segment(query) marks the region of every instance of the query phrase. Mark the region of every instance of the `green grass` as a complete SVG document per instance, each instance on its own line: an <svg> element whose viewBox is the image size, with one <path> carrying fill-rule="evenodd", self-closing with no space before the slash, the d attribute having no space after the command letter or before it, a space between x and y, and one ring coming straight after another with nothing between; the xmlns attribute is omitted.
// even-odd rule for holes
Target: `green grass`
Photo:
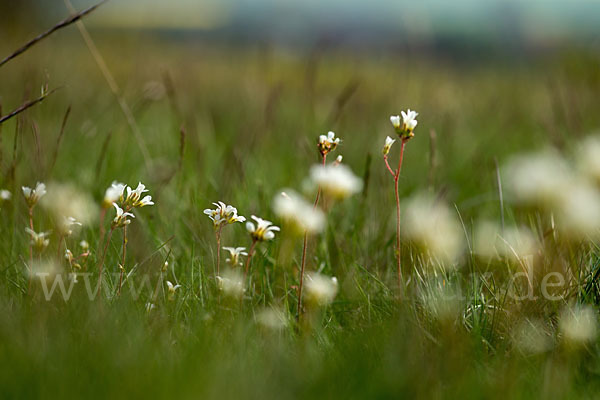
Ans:
<svg viewBox="0 0 600 400"><path fill-rule="evenodd" d="M533 398L595 397L600 363L596 341L578 349L567 348L556 326L563 305L576 300L594 303L594 287L580 296L583 279L559 302L536 301L510 302L503 297L509 281L505 262L487 263L465 252L455 272L426 268L415 246L403 242L403 265L408 284L406 298L400 303L396 297L394 188L380 156L384 138L393 133L387 117L409 107L420 112L416 136L408 143L400 183L401 200L428 189L459 212L468 238L478 217L501 221L495 167L516 153L552 146L567 154L577 140L600 126L597 62L582 53L501 64L466 64L388 54L323 53L312 57L276 49L241 49L165 43L157 39L100 41L98 45L132 109L152 158L147 166L138 144L87 49L74 31L53 37L0 70L0 91L4 113L20 104L24 96L34 97L48 76L50 87L64 87L38 106L2 126L0 188L12 190L14 198L0 208L0 389L4 398L47 397L352 398ZM120 298L114 296L116 282L107 279L102 300L90 303L81 282L67 303L57 296L46 302L37 283L27 290L27 209L18 188L38 182L70 182L99 202L113 179L132 185L145 182L156 204L138 211L130 227L126 269L135 269L128 283L139 284L146 275L154 286L167 279L183 285L171 302L162 288L155 299L146 291L135 301L127 289ZM330 307L308 313L299 326L294 319L301 241L283 230L272 243L260 244L252 265L252 283L242 303L219 297L215 284L215 240L209 219L201 212L217 199L236 206L243 216L257 215L278 222L271 208L272 198L285 186L300 190L311 165L317 163L316 136L332 129L344 140L336 151L357 175L367 178L364 192L330 208L326 231L309 241L307 269L339 277L340 292ZM525 354L514 343L518 324L526 318L540 320L547 326L552 347L541 354ZM72 250L82 238L90 242L93 252L85 267L95 281L99 251L97 222L66 239ZM288 325L281 331L269 330L256 322L256 314L270 305L285 309ZM425 300L441 289L460 290L465 298L449 305L447 314L436 314ZM573 266L590 275L597 270L596 248L571 246ZM223 246L250 246L250 240L241 223L224 229ZM538 232L536 216L506 205L506 223L525 223ZM171 79L174 90L156 101L144 97L144 86ZM106 270L117 273L122 235L117 230L108 249ZM51 219L39 206L35 211L36 231L54 229ZM50 169L66 107L72 107L54 168ZM435 130L437 166L431 170L429 130ZM43 257L55 256L57 239L55 234ZM180 161L180 126L185 126L184 151ZM150 313L144 309L148 300L157 304ZM160 272L165 259L170 263L167 273ZM9 52L3 40L0 53Z"/></svg>

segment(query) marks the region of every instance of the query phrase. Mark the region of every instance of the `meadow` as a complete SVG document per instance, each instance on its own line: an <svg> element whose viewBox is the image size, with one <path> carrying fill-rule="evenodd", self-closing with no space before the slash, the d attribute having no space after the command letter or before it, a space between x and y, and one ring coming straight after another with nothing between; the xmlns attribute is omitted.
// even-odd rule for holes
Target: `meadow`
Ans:
<svg viewBox="0 0 600 400"><path fill-rule="evenodd" d="M0 125L0 189L10 192L0 205L0 387L2 398L52 397L343 398L594 398L599 387L600 355L596 331L599 291L597 174L582 159L593 165L599 146L591 138L600 125L598 60L583 50L565 50L528 58L456 59L399 51L354 53L343 49L288 50L274 46L240 46L176 40L146 34L96 35L98 49L119 87L119 98L112 91L74 26L71 31L55 35L0 68L2 114L52 88L60 88L39 104ZM228 251L222 249L218 263L214 223L204 211L218 201L235 206L240 216L265 218L281 228L271 240L257 241L246 280L239 280L247 261L227 267ZM402 219L401 247L402 289L398 288L394 184L381 155L386 135L397 140L389 151L390 165L395 167L401 142L389 118L408 109L419 112L413 138L407 141L398 185ZM311 171L322 161L317 141L330 130L342 139L326 160L328 164L343 154L340 168L349 168L360 182L345 199L327 198L324 184L310 183ZM312 210L303 209L297 229L275 204L281 192L290 188L312 206L316 191L324 192L319 204L324 219L306 241L306 272L314 277L304 288L304 302L298 316L298 291L305 225ZM115 207L102 205L113 180L134 188L143 181L154 204L140 208L119 195L113 200L136 217L114 224ZM244 222L226 223L220 231L220 246L250 248L253 242ZM88 218L82 226L62 226L58 213L75 208ZM47 194L28 206L22 187L35 188L37 181L46 184ZM68 288L74 272L80 275L66 300L58 286L50 297L46 291L60 277ZM28 36L0 42L0 54L7 54ZM101 264L105 270L99 296L94 295ZM29 228L49 235L32 244ZM119 99L129 105L132 121L124 115Z"/></svg>

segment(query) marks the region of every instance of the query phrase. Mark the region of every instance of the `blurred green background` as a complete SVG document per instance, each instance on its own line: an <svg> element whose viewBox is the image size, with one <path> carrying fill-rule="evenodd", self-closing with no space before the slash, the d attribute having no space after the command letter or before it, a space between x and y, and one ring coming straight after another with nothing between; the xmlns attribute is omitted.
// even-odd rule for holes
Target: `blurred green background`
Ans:
<svg viewBox="0 0 600 400"><path fill-rule="evenodd" d="M403 199L419 191L429 191L457 208L469 235L477 218L500 219L495 160L501 164L515 153L550 146L567 154L579 139L600 127L600 59L599 55L600 3L593 1L369 1L110 1L83 20L139 125L150 158L146 161L121 109L75 25L61 30L0 69L0 98L3 114L39 94L43 85L62 88L30 111L2 126L0 149L0 187L14 192L12 203L2 206L0 228L0 393L7 398L49 397L320 398L594 398L598 388L598 346L595 342L581 352L560 347L540 354L522 354L514 343L516 320L538 317L556 341L557 304L501 305L497 301L505 289L505 272L465 256L460 271L430 277L433 281L463 286L466 297L452 320L437 320L426 313L419 280L411 281L412 295L401 305L394 296L394 195L380 155L385 136L393 133L388 117L410 107L420 113L416 137L408 143L400 190ZM40 181L71 182L100 201L107 186L115 179L135 186L139 179L147 185L157 205L143 209L131 225L127 263L158 282L165 258L171 265L164 278L184 285L173 303L161 292L156 311L145 312L146 297L136 302L127 296L89 303L82 288L68 303L28 295L23 269L28 250L26 209L18 188ZM311 165L317 162L316 137L332 129L344 140L336 152L367 183L363 193L332 208L326 233L310 241L308 268L339 277L341 290L337 300L308 327L296 329L292 321L301 243L283 234L261 249L253 262L255 286L244 307L218 300L214 280L214 232L203 210L219 199L234 205L247 217L252 214L275 220L270 201L284 187L300 189ZM0 58L69 14L62 0L0 2ZM289 311L289 327L277 333L258 325L254 316L270 305ZM249 245L245 229L236 225L224 233L224 245ZM70 248L83 238L96 247L98 230L92 225L67 240ZM116 273L121 248L117 238L109 249L106 269ZM403 256L408 275L419 266L407 244ZM36 217L36 230L51 230L50 220L40 212ZM489 288L479 274L492 271L499 279ZM61 141L58 137L67 107L72 109ZM98 251L93 249L89 269L94 272ZM507 221L518 220L507 205ZM597 257L589 251L589 264L597 266ZM78 10L93 2L73 1Z"/></svg>

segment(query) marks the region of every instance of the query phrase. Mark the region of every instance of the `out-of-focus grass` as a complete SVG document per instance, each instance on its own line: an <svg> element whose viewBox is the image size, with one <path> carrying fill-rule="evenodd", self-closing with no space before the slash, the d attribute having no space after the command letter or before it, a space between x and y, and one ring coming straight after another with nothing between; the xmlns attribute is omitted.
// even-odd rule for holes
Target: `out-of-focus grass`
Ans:
<svg viewBox="0 0 600 400"><path fill-rule="evenodd" d="M420 112L416 137L408 143L400 188L402 199L419 190L430 190L457 208L469 233L476 217L500 219L494 158L501 162L515 152L551 145L567 152L575 139L600 126L597 61L580 54L499 64L450 62L390 53L365 55L333 52L297 54L273 48L237 49L165 42L156 37L137 41L119 37L100 41L100 48L132 108L152 158L149 170L118 106L91 57L77 36L56 36L1 69L0 79L3 113L21 103L24 96L34 96L45 81L64 88L24 115L14 143L16 120L2 126L2 187L13 191L14 198L2 207L0 227L0 386L4 397L118 397L309 398L460 397L469 398L592 397L597 387L597 345L573 352L559 345L544 353L527 357L514 347L510 336L520 315L533 312L553 327L559 305L528 304L504 310L487 296L505 289L504 273L499 270L496 291L484 286L482 275L490 266L465 256L459 271L439 275L444 285L460 285L467 296L449 320L429 318L419 295L430 289L413 274L421 268L410 245L404 245L404 267L413 289L401 305L394 296L394 195L379 153L386 135L393 133L387 117L409 107ZM26 208L18 188L40 181L71 182L100 200L106 187L115 179L134 185L140 179L149 187L157 205L141 211L129 228L128 267L138 264L133 280L147 272L155 284L160 278L176 281L183 286L172 303L160 291L154 311L146 312L147 295L134 302L129 296L91 303L80 284L66 304L58 296L46 303L35 285L29 295L24 270L28 253ZM335 302L309 325L296 329L293 320L300 246L283 231L272 244L261 245L253 264L254 287L241 309L238 302L219 301L214 283L214 239L211 225L202 210L218 199L236 205L241 214L274 218L269 204L281 187L301 188L309 167L317 161L316 136L332 129L344 140L337 151L358 175L369 177L366 192L332 208L326 233L310 241L307 268L339 277L341 290ZM255 314L271 305L289 310L289 326L276 333L255 323ZM66 241L70 249L83 238L93 246L88 271L96 273L98 232L92 225ZM224 230L223 245L249 246L249 238L241 225ZM72 110L54 168L49 170L64 112L70 104ZM106 269L117 273L121 237L116 233L107 257ZM429 130L436 130L437 167L431 172ZM38 213L36 230L52 229L49 220ZM184 155L178 170L181 126L185 126ZM162 278L159 269L168 257L170 268ZM489 303L501 311L486 312Z"/></svg>

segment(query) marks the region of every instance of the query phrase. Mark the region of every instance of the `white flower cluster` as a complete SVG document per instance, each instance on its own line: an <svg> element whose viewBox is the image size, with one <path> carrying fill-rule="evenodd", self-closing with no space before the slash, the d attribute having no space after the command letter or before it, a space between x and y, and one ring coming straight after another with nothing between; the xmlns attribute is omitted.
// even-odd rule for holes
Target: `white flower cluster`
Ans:
<svg viewBox="0 0 600 400"><path fill-rule="evenodd" d="M236 208L230 205L227 205L223 202L219 201L218 203L212 203L217 207L214 209L205 209L204 212L213 222L214 229L219 229L226 225L232 224L236 222L243 222L247 219L243 216L238 216L238 212Z"/></svg>
<svg viewBox="0 0 600 400"><path fill-rule="evenodd" d="M416 127L418 122L416 118L418 115L418 113L409 109L406 112L401 110L401 115L390 116L390 121L396 132L402 139L406 139L410 138L414 136L414 130Z"/></svg>
<svg viewBox="0 0 600 400"><path fill-rule="evenodd" d="M106 208L115 207L116 213L111 225L113 229L129 225L131 220L127 218L135 218L132 212L134 208L139 208L154 205L151 195L142 195L148 191L145 185L139 182L135 189L129 186L114 180L111 185L106 189L102 204L102 207Z"/></svg>

